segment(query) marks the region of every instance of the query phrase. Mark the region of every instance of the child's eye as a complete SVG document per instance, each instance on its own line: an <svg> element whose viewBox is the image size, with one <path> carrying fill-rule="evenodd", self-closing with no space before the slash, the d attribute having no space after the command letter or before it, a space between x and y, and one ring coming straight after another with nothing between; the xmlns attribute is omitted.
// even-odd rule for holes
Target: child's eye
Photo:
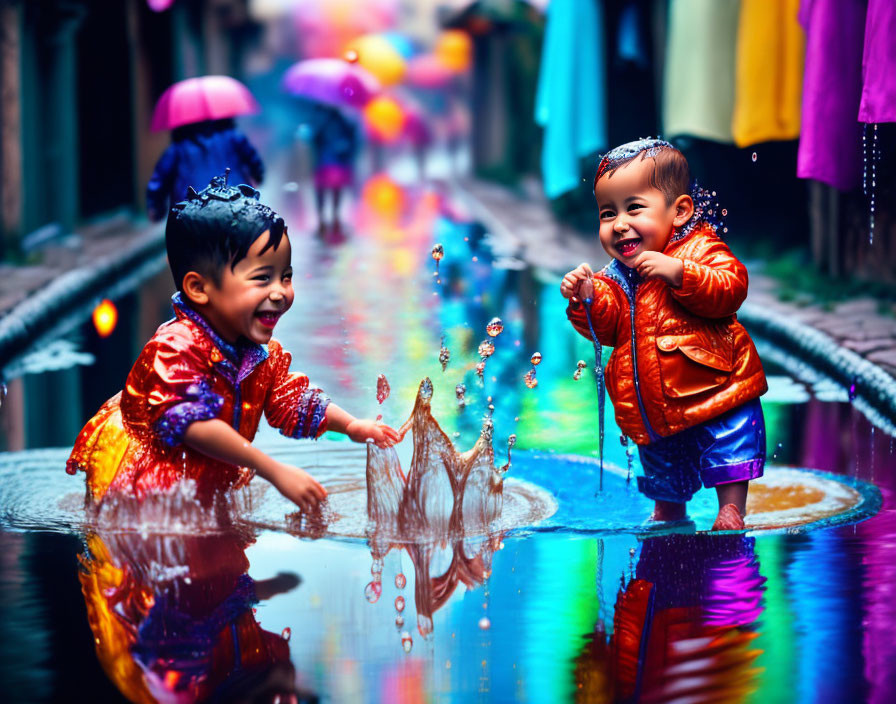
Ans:
<svg viewBox="0 0 896 704"><path fill-rule="evenodd" d="M630 205L628 209L630 213L631 212L640 209L644 207L642 204L634 203Z"/></svg>
<svg viewBox="0 0 896 704"><path fill-rule="evenodd" d="M615 216L614 212L610 210L605 210L600 213L600 219L604 219L611 218Z"/></svg>
<svg viewBox="0 0 896 704"><path fill-rule="evenodd" d="M270 278L270 276L266 274L261 274L253 277L252 281L253 280L261 282L267 282Z"/></svg>
<svg viewBox="0 0 896 704"><path fill-rule="evenodd" d="M285 282L291 282L293 277L293 272L288 272L283 275L282 280Z"/></svg>

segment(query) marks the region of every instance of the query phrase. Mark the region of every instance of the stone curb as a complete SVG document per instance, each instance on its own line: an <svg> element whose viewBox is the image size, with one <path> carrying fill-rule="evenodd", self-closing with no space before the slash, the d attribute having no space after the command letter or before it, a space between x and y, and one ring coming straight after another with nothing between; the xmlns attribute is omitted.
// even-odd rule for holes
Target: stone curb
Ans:
<svg viewBox="0 0 896 704"><path fill-rule="evenodd" d="M35 292L13 308L0 321L0 370L56 326L59 322L100 296L114 297L109 291L123 292L163 266L165 253L164 230L155 228L135 238L130 247L101 259L90 266L82 266L65 273L40 290Z"/></svg>
<svg viewBox="0 0 896 704"><path fill-rule="evenodd" d="M738 319L759 336L797 355L847 389L854 385L854 395L862 396L874 409L896 424L896 378L857 353L842 346L833 337L806 324L787 319L770 312L764 307L746 303L738 310Z"/></svg>

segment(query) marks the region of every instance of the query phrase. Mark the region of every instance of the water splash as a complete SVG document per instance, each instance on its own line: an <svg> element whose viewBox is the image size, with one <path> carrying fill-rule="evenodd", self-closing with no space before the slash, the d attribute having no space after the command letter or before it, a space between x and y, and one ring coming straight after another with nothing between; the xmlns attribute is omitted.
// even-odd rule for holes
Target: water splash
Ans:
<svg viewBox="0 0 896 704"><path fill-rule="evenodd" d="M480 357L483 361L489 358L495 351L495 347L491 340L487 339L482 341L478 347L478 353Z"/></svg>
<svg viewBox="0 0 896 704"><path fill-rule="evenodd" d="M633 474L634 453L635 451L634 442L624 434L620 436L620 443L624 448L627 461L627 470L626 481L627 485L631 481Z"/></svg>
<svg viewBox="0 0 896 704"><path fill-rule="evenodd" d="M443 372L445 371L450 360L450 351L444 344L444 338L443 342L440 348L438 359L441 366Z"/></svg>
<svg viewBox="0 0 896 704"><path fill-rule="evenodd" d="M599 491L603 491L603 454L605 419L605 399L606 393L604 375L602 364L602 346L596 335L591 318L591 309L592 299L586 298L584 302L586 307L586 317L591 335L595 358L594 372L598 398L598 436L599 466ZM632 306L630 315L634 316L634 310ZM634 331L634 317L632 317L632 328Z"/></svg>
<svg viewBox="0 0 896 704"><path fill-rule="evenodd" d="M413 441L412 464L405 475L394 447L382 448L368 444L367 473L368 517L380 535L400 534L404 540L414 536L461 536L470 531L482 531L501 515L503 503L503 473L495 467L492 443L493 425L489 418L485 419L477 442L469 451L459 452L434 418L431 411L432 383L427 377L421 383L412 414L398 431L402 440L410 430Z"/></svg>
<svg viewBox="0 0 896 704"><path fill-rule="evenodd" d="M487 334L491 337L495 337L501 334L504 329L504 325L502 320L497 317L493 317L489 322L486 327Z"/></svg>
<svg viewBox="0 0 896 704"><path fill-rule="evenodd" d="M379 599L382 593L382 583L377 579L372 580L374 581L369 582L365 588L365 597L370 604L376 603Z"/></svg>
<svg viewBox="0 0 896 704"><path fill-rule="evenodd" d="M534 389L538 385L538 381L536 377L536 371L534 367L525 373L524 378L524 382L528 389Z"/></svg>
<svg viewBox="0 0 896 704"><path fill-rule="evenodd" d="M384 374L379 374L377 378L376 389L376 398L379 404L381 404L389 397L391 389L388 381Z"/></svg>

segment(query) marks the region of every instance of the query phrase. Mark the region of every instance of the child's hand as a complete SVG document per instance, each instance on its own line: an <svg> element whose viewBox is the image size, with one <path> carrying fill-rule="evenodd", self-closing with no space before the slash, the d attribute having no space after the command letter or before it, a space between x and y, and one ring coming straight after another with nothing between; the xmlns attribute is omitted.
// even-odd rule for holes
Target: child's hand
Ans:
<svg viewBox="0 0 896 704"><path fill-rule="evenodd" d="M581 300L589 299L593 297L593 272L588 263L582 263L580 266L566 274L561 282L561 293L566 299L577 298Z"/></svg>
<svg viewBox="0 0 896 704"><path fill-rule="evenodd" d="M684 268L682 260L654 251L645 251L636 257L632 264L631 268L636 269L643 279L659 278L674 288L681 288Z"/></svg>
<svg viewBox="0 0 896 704"><path fill-rule="evenodd" d="M400 440L398 433L392 428L386 425L367 419L354 419L347 425L345 433L352 440L356 442L365 442L369 439L373 440L378 447L388 447L393 445Z"/></svg>
<svg viewBox="0 0 896 704"><path fill-rule="evenodd" d="M312 513L318 510L320 502L327 497L327 493L323 486L306 471L283 463L278 462L276 467L269 474L270 480L277 490L285 497L294 503L305 513Z"/></svg>

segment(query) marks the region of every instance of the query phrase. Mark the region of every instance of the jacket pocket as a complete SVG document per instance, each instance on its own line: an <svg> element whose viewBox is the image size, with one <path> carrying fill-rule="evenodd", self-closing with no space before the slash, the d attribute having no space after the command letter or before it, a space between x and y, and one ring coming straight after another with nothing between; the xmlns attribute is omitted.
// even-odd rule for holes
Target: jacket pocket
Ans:
<svg viewBox="0 0 896 704"><path fill-rule="evenodd" d="M718 338L712 339L707 335L695 333L672 335L661 335L656 338L663 391L667 397L678 398L704 393L725 384L730 378L733 368L733 347L727 340Z"/></svg>

